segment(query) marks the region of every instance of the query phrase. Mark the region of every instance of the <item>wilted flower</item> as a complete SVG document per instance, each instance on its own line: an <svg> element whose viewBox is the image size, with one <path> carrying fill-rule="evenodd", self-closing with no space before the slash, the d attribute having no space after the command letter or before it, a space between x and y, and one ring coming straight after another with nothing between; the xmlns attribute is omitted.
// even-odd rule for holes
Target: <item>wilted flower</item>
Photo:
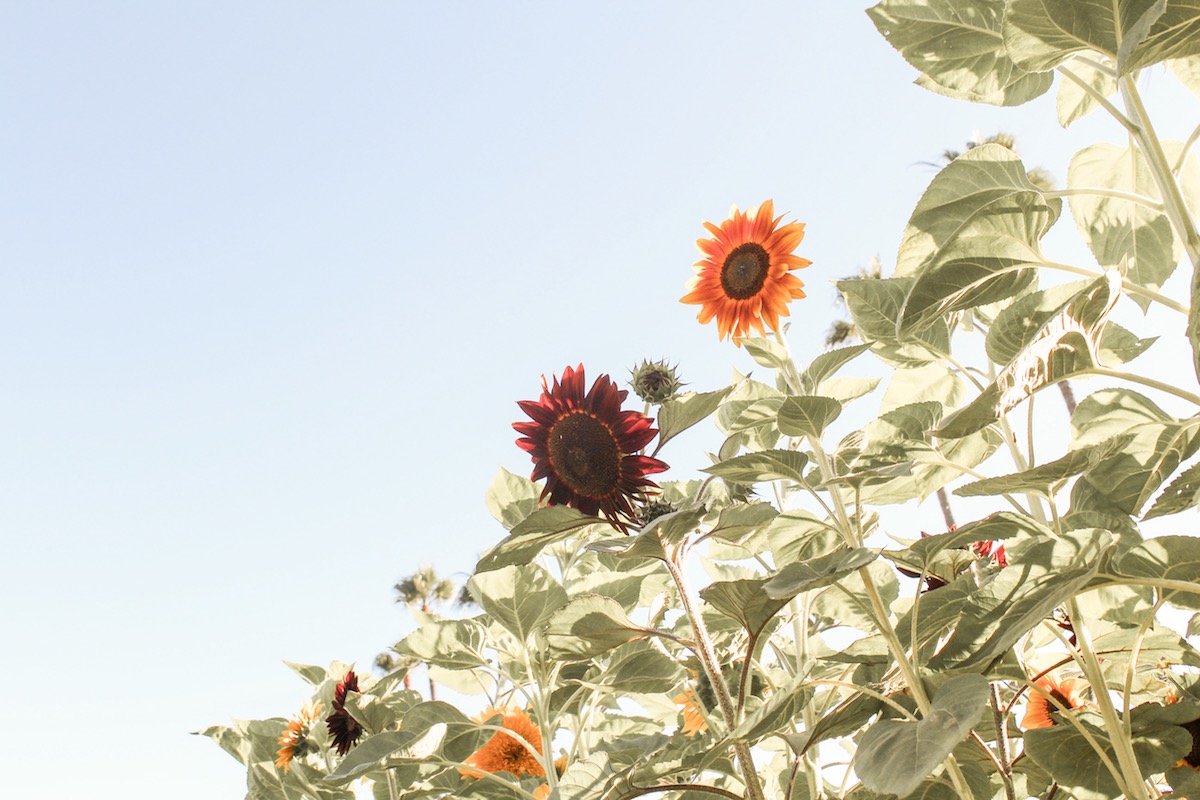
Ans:
<svg viewBox="0 0 1200 800"><path fill-rule="evenodd" d="M513 423L513 428L523 435L516 444L531 454L534 464L531 479L546 481L540 497L551 505L568 505L588 514L602 513L614 527L624 532L629 524L638 521L633 500L658 487L645 476L667 470L667 464L653 457L638 454L657 434L650 418L636 411L620 409L629 392L617 388L607 375L601 375L586 393L584 371L581 364L577 369L565 368L561 380L554 378L552 387L542 378L543 392L538 401L521 401L517 404L534 421Z"/></svg>
<svg viewBox="0 0 1200 800"><path fill-rule="evenodd" d="M311 741L312 725L316 720L321 709L321 704L309 702L305 704L293 719L289 723L287 728L278 741L279 746L275 766L287 772L293 759L302 758L309 753L315 751Z"/></svg>
<svg viewBox="0 0 1200 800"><path fill-rule="evenodd" d="M652 361L644 360L642 364L631 371L630 386L638 397L648 403L660 404L673 397L683 385L679 380L675 369L665 361Z"/></svg>
<svg viewBox="0 0 1200 800"><path fill-rule="evenodd" d="M680 300L684 303L702 305L697 318L704 325L716 317L719 338L746 336L754 329L764 336L767 328L778 330L780 316L789 316L788 305L791 300L805 297L802 282L789 271L809 266L811 262L792 254L804 237L804 225L800 223L779 224L783 217L774 217L773 201L767 200L754 210L743 212L734 207L729 218L718 225L703 223L714 238L697 240L697 246L705 257L695 264L696 275L687 284L688 293Z"/></svg>
<svg viewBox="0 0 1200 800"><path fill-rule="evenodd" d="M509 772L519 778L525 775L544 777L546 772L539 758L543 751L541 731L524 710L519 708L490 708L473 719L479 724L498 714L502 715L501 728L478 750L464 761L471 769L460 768L460 773L467 777L479 777L484 773ZM536 755L526 747L525 741L536 751Z"/></svg>
<svg viewBox="0 0 1200 800"><path fill-rule="evenodd" d="M338 754L344 756L357 742L363 732L363 728L345 708L347 692L359 692L358 676L351 669L335 689L333 704L333 712L326 720L327 726Z"/></svg>

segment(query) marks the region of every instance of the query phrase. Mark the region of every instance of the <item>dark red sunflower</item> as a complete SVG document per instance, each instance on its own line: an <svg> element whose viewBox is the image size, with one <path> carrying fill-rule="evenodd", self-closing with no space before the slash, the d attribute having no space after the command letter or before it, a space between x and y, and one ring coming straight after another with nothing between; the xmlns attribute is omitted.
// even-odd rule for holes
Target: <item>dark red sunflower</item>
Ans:
<svg viewBox="0 0 1200 800"><path fill-rule="evenodd" d="M651 419L640 412L620 409L629 392L617 388L607 375L600 375L586 393L583 366L564 368L561 381L556 376L551 387L542 376L543 395L536 401L518 401L518 405L533 421L513 423L514 429L523 435L516 444L530 454L535 465L530 478L546 481L540 497L550 505L569 505L588 515L602 514L616 528L626 533L628 524L638 522L633 500L658 487L645 476L667 470L668 465L656 458L638 454L657 434Z"/></svg>
<svg viewBox="0 0 1200 800"><path fill-rule="evenodd" d="M809 266L811 262L792 253L804 238L804 224L794 222L780 225L783 216L775 217L773 201L767 200L757 208L742 212L734 206L729 218L717 225L705 221L704 226L714 237L695 242L705 258L693 265L697 274L687 283L688 293L680 299L683 303L701 305L697 319L704 325L716 317L719 339L732 335L733 339L749 335L752 329L765 336L766 329L778 330L780 317L789 315L788 304L794 299L804 298L803 283L791 271Z"/></svg>
<svg viewBox="0 0 1200 800"><path fill-rule="evenodd" d="M327 726L338 754L344 756L357 742L363 732L363 728L345 708L347 692L359 692L358 677L351 669L335 689L333 703L333 712L326 720Z"/></svg>

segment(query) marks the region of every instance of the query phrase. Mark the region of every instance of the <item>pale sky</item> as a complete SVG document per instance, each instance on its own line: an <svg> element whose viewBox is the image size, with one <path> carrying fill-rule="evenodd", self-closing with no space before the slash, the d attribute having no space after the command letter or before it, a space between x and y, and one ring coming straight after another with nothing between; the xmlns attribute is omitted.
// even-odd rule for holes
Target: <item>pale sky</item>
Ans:
<svg viewBox="0 0 1200 800"><path fill-rule="evenodd" d="M540 377L577 363L622 382L643 357L676 361L690 389L716 389L753 364L680 303L704 222L773 197L778 211L807 224L808 298L793 307L792 350L811 359L836 313L830 283L879 254L889 270L905 222L944 148L961 149L975 130L1014 132L1029 166L1044 165L1063 183L1070 153L1098 138L1123 141L1115 125L1092 118L1065 132L1054 122L1053 93L1017 110L974 106L913 87L915 74L877 33L858 3L539 2L207 2L9 3L0 20L0 498L5 716L0 731L7 797L206 799L243 796L243 769L211 742L188 733L235 718L290 717L308 693L281 661L367 665L412 625L390 587L424 561L462 581L479 553L503 536L482 498L499 465L526 475L531 463L515 445L516 400L537 398ZM668 478L689 478L721 438L707 426L667 446ZM1146 90L1194 125L1200 103L1156 73ZM918 513L938 520L932 501Z"/></svg>

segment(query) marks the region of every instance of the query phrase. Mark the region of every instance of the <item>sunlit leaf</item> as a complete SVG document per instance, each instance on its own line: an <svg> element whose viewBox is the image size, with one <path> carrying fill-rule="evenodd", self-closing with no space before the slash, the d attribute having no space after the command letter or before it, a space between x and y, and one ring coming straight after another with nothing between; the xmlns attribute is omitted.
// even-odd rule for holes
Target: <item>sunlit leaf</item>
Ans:
<svg viewBox="0 0 1200 800"><path fill-rule="evenodd" d="M527 518L536 509L541 489L539 485L528 479L514 474L501 467L488 490L485 499L489 513L510 530Z"/></svg>
<svg viewBox="0 0 1200 800"><path fill-rule="evenodd" d="M1148 540L1113 559L1111 570L1120 577L1175 581L1194 588L1194 592L1163 590L1173 604L1190 609L1200 609L1200 584L1196 581L1200 573L1200 538L1192 536L1163 536Z"/></svg>
<svg viewBox="0 0 1200 800"><path fill-rule="evenodd" d="M691 392L682 394L662 404L657 415L657 423L659 431L658 448L662 447L669 440L711 415L721 403L736 387L731 386L720 390L702 393Z"/></svg>
<svg viewBox="0 0 1200 800"><path fill-rule="evenodd" d="M575 509L561 505L556 505L537 509L511 530L509 536L493 547L481 557L476 567L476 572L484 572L512 565L527 564L549 545L569 538L587 526L595 524L610 528L605 520L585 515Z"/></svg>
<svg viewBox="0 0 1200 800"><path fill-rule="evenodd" d="M475 600L490 616L522 642L553 613L567 603L567 595L562 586L543 568L534 563L522 566L510 566L497 570L475 574L469 581L467 586Z"/></svg>
<svg viewBox="0 0 1200 800"><path fill-rule="evenodd" d="M1059 123L1065 128L1100 106L1097 100L1074 80L1066 77L1061 80L1056 97L1056 110ZM1100 69L1081 59L1073 58L1066 65L1072 73L1102 97L1108 97L1117 91L1116 81L1107 71Z"/></svg>
<svg viewBox="0 0 1200 800"><path fill-rule="evenodd" d="M753 483L777 480L790 480L803 483L803 469L808 460L806 455L797 451L773 449L735 457L713 465L702 471L740 483Z"/></svg>
<svg viewBox="0 0 1200 800"><path fill-rule="evenodd" d="M1179 513L1194 507L1200 502L1200 464L1195 464L1180 474L1170 483L1142 518L1148 520L1156 517Z"/></svg>
<svg viewBox="0 0 1200 800"><path fill-rule="evenodd" d="M819 438L827 425L838 417L842 409L841 403L831 398L813 395L786 397L778 410L777 423L780 431L785 435L797 437L808 436Z"/></svg>
<svg viewBox="0 0 1200 800"><path fill-rule="evenodd" d="M1120 452L1132 439L1132 435L1118 435L1097 445L1086 446L1069 452L1061 458L1021 472L974 481L956 489L953 494L964 497L991 496L1027 492L1037 492L1048 496L1052 493L1051 488L1070 477L1080 474Z"/></svg>
<svg viewBox="0 0 1200 800"><path fill-rule="evenodd" d="M550 617L545 633L551 656L560 660L579 660L591 658L613 649L622 644L647 636L648 632L631 621L620 604L611 598L591 594L573 598Z"/></svg>
<svg viewBox="0 0 1200 800"><path fill-rule="evenodd" d="M789 600L798 594L827 585L877 560L879 550L871 548L855 548L840 550L806 561L786 565L765 583L763 588L769 598Z"/></svg>
<svg viewBox="0 0 1200 800"><path fill-rule="evenodd" d="M818 392L823 381L832 376L853 359L870 349L870 344L859 344L832 349L815 357L808 366L801 374L800 379L807 394L814 394Z"/></svg>
<svg viewBox="0 0 1200 800"><path fill-rule="evenodd" d="M397 652L450 670L475 669L485 663L480 654L484 645L485 631L482 625L472 620L435 620L426 622L394 646Z"/></svg>

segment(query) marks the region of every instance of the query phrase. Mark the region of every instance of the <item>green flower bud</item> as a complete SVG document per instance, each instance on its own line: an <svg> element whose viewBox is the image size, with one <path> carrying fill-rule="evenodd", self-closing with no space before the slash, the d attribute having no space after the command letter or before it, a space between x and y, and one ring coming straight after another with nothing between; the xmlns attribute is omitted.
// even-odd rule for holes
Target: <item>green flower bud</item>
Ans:
<svg viewBox="0 0 1200 800"><path fill-rule="evenodd" d="M683 384L678 379L675 369L665 361L646 361L631 371L630 386L640 399L649 403L660 404L674 397Z"/></svg>

